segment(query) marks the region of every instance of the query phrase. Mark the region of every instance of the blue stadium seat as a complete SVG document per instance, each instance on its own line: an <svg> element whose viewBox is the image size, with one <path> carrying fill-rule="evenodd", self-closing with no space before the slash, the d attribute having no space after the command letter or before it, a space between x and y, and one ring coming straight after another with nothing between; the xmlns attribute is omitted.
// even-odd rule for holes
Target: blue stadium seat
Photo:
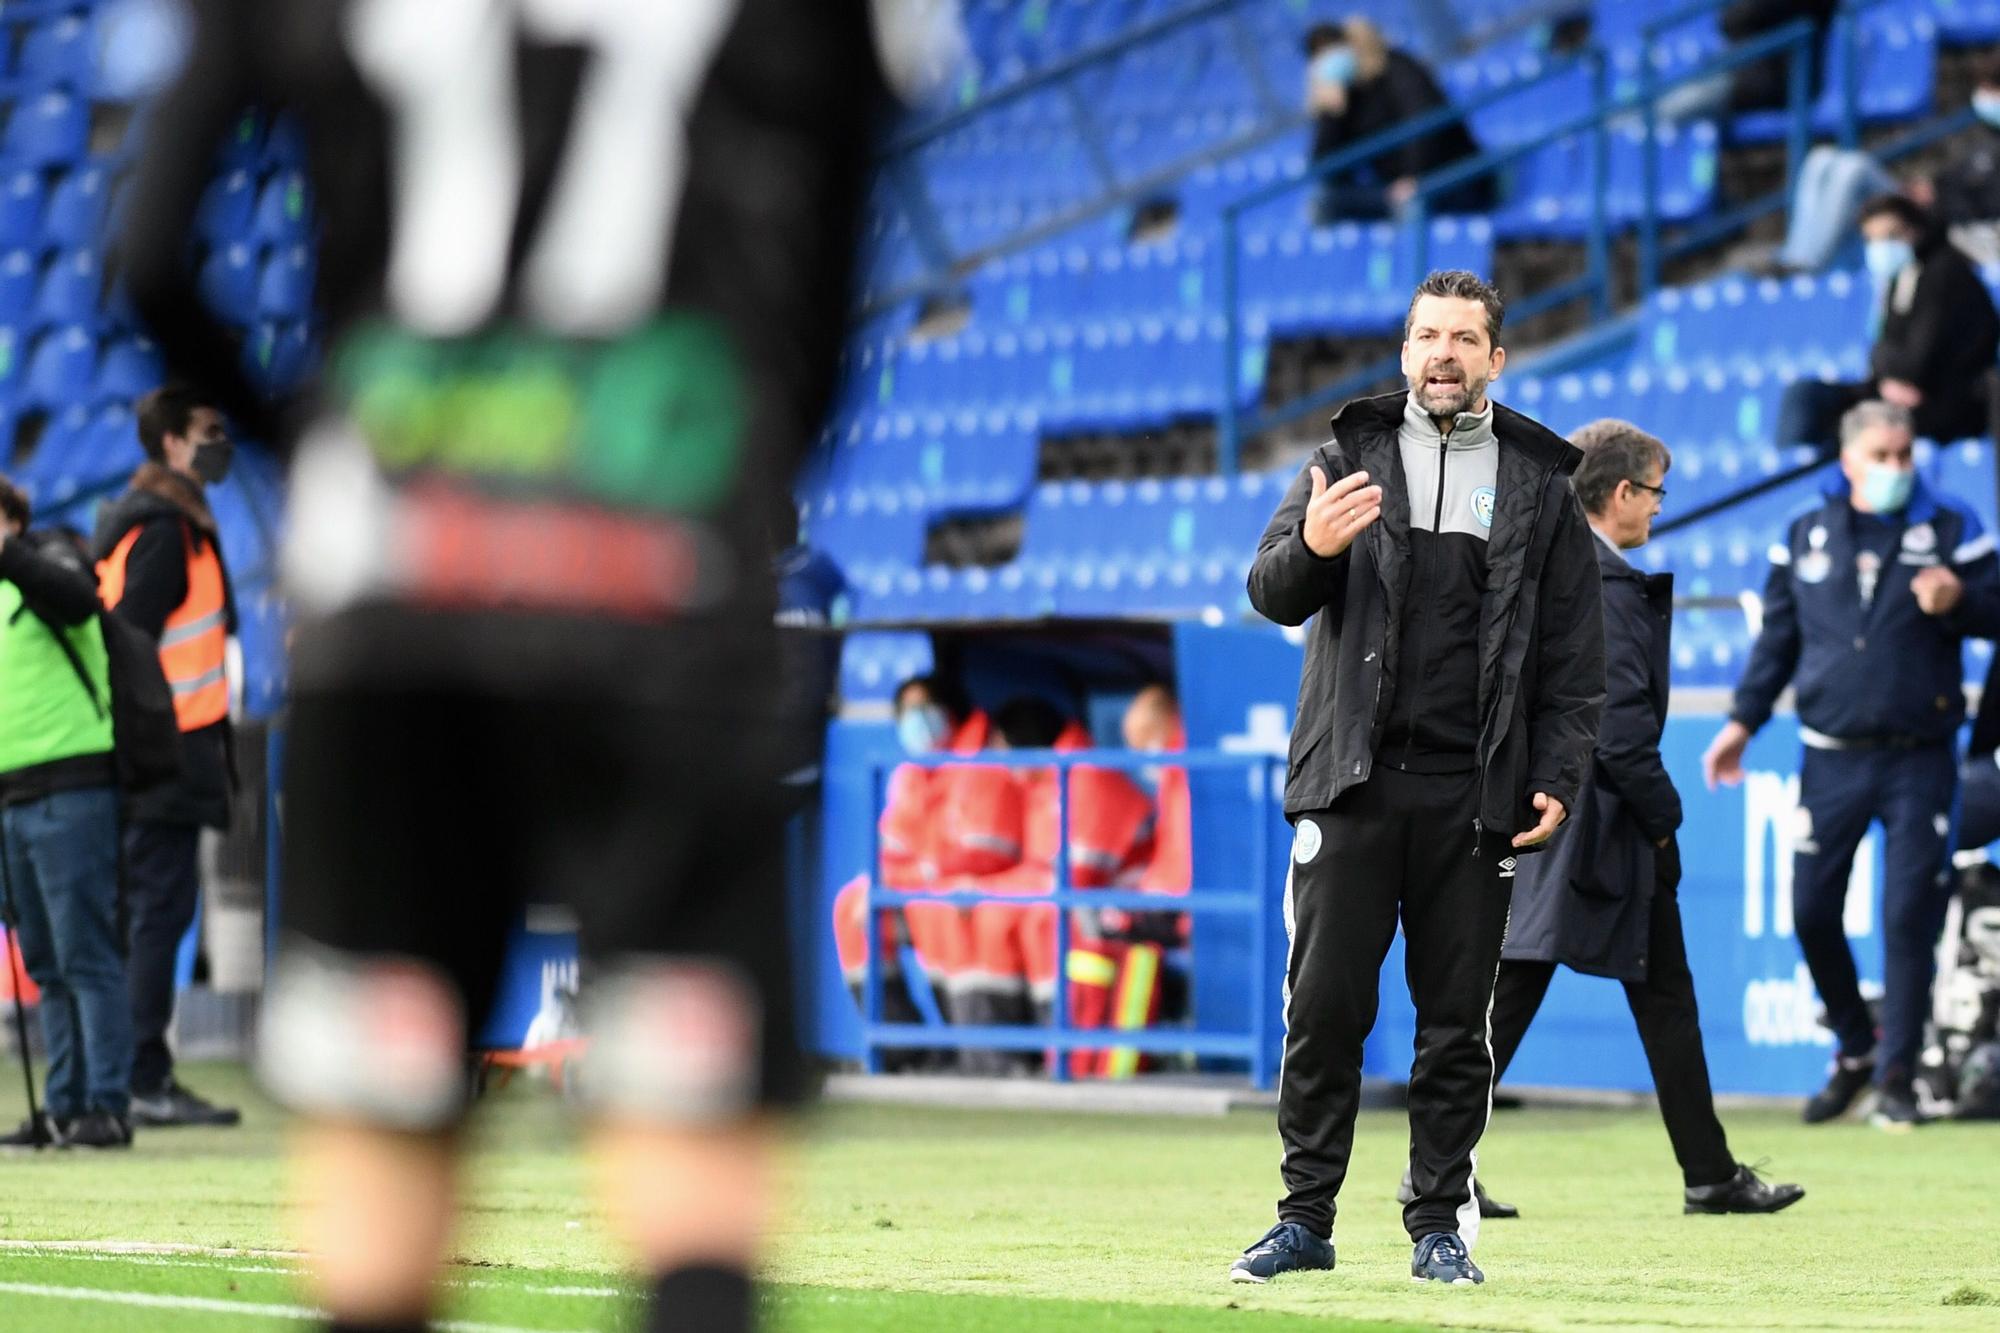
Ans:
<svg viewBox="0 0 2000 1333"><path fill-rule="evenodd" d="M108 201L109 173L99 164L83 164L72 169L56 186L49 197L43 226L48 242L60 248L98 247Z"/></svg>
<svg viewBox="0 0 2000 1333"><path fill-rule="evenodd" d="M34 308L36 292L40 281L40 265L34 252L16 248L0 256L0 325L13 326L29 322Z"/></svg>
<svg viewBox="0 0 2000 1333"><path fill-rule="evenodd" d="M204 299L218 317L238 325L249 324L256 314L258 272L255 253L249 245L231 242L215 249L203 264L199 276L199 289Z"/></svg>
<svg viewBox="0 0 2000 1333"><path fill-rule="evenodd" d="M84 402L89 396L97 362L97 348L89 328L75 325L48 331L38 339L29 355L21 390L22 401L47 408L56 408Z"/></svg>
<svg viewBox="0 0 2000 1333"><path fill-rule="evenodd" d="M244 352L245 368L254 383L267 392L282 393L297 387L310 371L314 360L314 345L307 325L265 322L259 324L246 341Z"/></svg>
<svg viewBox="0 0 2000 1333"><path fill-rule="evenodd" d="M41 227L46 195L46 190L40 174L34 171L18 171L8 174L0 184L0 243L9 246L32 245L38 249L42 246Z"/></svg>
<svg viewBox="0 0 2000 1333"><path fill-rule="evenodd" d="M259 190L252 220L252 239L261 246L288 246L305 239L310 207L309 193L303 172L295 168L273 174Z"/></svg>
<svg viewBox="0 0 2000 1333"><path fill-rule="evenodd" d="M2000 40L2000 0L1930 0L1941 40L1956 45L1976 45Z"/></svg>
<svg viewBox="0 0 2000 1333"><path fill-rule="evenodd" d="M100 257L95 250L79 249L59 254L49 265L41 281L35 302L34 319L38 325L90 325L97 320L104 293L104 277Z"/></svg>
<svg viewBox="0 0 2000 1333"><path fill-rule="evenodd" d="M65 91L50 90L15 104L4 138L0 140L0 152L18 163L44 168L66 165L84 158L89 131L89 107L86 101Z"/></svg>
<svg viewBox="0 0 2000 1333"><path fill-rule="evenodd" d="M249 170L239 167L228 170L209 183L202 195L198 208L196 222L199 233L209 240L219 242L242 239L248 231L256 200L256 181Z"/></svg>
<svg viewBox="0 0 2000 1333"><path fill-rule="evenodd" d="M307 319L312 312L314 270L311 249L303 244L295 244L272 253L265 262L259 278L256 299L256 313L261 319L295 323Z"/></svg>
<svg viewBox="0 0 2000 1333"><path fill-rule="evenodd" d="M90 21L81 15L71 13L52 16L30 27L21 43L16 67L28 78L38 83L87 92L95 83L95 63L92 40L94 29Z"/></svg>
<svg viewBox="0 0 2000 1333"><path fill-rule="evenodd" d="M129 404L161 383L164 378L164 369L157 350L150 341L135 338L116 342L107 346L97 372L93 396L96 401Z"/></svg>

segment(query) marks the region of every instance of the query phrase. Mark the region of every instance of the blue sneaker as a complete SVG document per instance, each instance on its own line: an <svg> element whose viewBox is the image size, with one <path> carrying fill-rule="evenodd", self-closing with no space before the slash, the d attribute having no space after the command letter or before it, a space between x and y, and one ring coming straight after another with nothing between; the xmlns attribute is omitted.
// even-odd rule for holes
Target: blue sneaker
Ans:
<svg viewBox="0 0 2000 1333"><path fill-rule="evenodd" d="M1473 1285L1483 1283L1485 1275L1472 1261L1462 1242L1456 1234L1439 1232L1426 1235L1416 1245L1411 1266L1412 1280L1417 1282L1432 1281L1457 1285Z"/></svg>
<svg viewBox="0 0 2000 1333"><path fill-rule="evenodd" d="M1280 1274L1297 1270L1332 1270L1335 1266L1335 1250L1331 1241L1312 1234L1303 1224L1281 1222L1270 1230L1232 1265L1229 1276L1233 1282L1263 1283Z"/></svg>

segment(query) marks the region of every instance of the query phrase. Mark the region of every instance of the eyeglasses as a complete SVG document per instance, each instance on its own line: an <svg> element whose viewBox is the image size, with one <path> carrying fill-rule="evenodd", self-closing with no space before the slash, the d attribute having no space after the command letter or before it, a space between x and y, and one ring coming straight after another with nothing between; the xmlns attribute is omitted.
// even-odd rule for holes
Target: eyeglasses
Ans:
<svg viewBox="0 0 2000 1333"><path fill-rule="evenodd" d="M1652 493L1657 499L1662 508L1667 500L1668 490L1662 486L1654 486L1640 481L1628 479L1629 484L1636 489Z"/></svg>

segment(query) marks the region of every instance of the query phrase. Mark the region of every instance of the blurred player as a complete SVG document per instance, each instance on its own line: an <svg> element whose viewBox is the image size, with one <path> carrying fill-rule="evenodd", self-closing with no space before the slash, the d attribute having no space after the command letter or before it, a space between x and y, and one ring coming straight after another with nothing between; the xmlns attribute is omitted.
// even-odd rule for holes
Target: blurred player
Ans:
<svg viewBox="0 0 2000 1333"><path fill-rule="evenodd" d="M266 1079L304 1117L295 1158L315 1297L342 1330L422 1328L450 1235L467 1042L484 1024L508 926L530 893L568 900L579 912L592 1050L582 1083L597 1112L594 1147L607 1213L653 1284L650 1328L742 1329L752 1322L749 1272L766 1207L769 1116L803 1094L782 937L780 733L769 520L829 399L882 60L912 49L882 0L536 0L206 0L182 78L155 109L121 256L127 286L177 373L209 388L241 423L296 440L288 569L298 614L286 794L286 935L261 1034ZM219 132L253 102L284 106L303 129L320 226L318 288L330 353L318 398L272 421L239 377L234 341L200 310L185 245Z"/></svg>

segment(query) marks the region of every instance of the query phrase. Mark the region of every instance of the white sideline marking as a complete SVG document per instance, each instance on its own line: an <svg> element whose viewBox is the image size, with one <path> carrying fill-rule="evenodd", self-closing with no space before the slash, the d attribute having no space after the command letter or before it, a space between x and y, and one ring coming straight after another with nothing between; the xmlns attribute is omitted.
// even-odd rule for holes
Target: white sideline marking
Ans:
<svg viewBox="0 0 2000 1333"><path fill-rule="evenodd" d="M305 1321L324 1321L327 1317L326 1312L303 1306L229 1301L199 1297L108 1291L27 1283L0 1282L0 1292L57 1299L88 1301L138 1307ZM453 1333L542 1333L536 1330L515 1326L456 1320L434 1321L433 1327ZM565 1330L560 1333L585 1333L581 1330Z"/></svg>
<svg viewBox="0 0 2000 1333"><path fill-rule="evenodd" d="M9 1240L0 1242L0 1252L43 1254L64 1259L247 1274L290 1274L306 1256L282 1251L235 1250L226 1248L115 1242L97 1246L86 1242L42 1242ZM529 1295L610 1299L630 1294L624 1289L606 1286L537 1285L508 1283L490 1279L446 1277L439 1284L454 1288L507 1290ZM283 1261L257 1265L200 1263L191 1259L211 1256L219 1258L268 1256Z"/></svg>

